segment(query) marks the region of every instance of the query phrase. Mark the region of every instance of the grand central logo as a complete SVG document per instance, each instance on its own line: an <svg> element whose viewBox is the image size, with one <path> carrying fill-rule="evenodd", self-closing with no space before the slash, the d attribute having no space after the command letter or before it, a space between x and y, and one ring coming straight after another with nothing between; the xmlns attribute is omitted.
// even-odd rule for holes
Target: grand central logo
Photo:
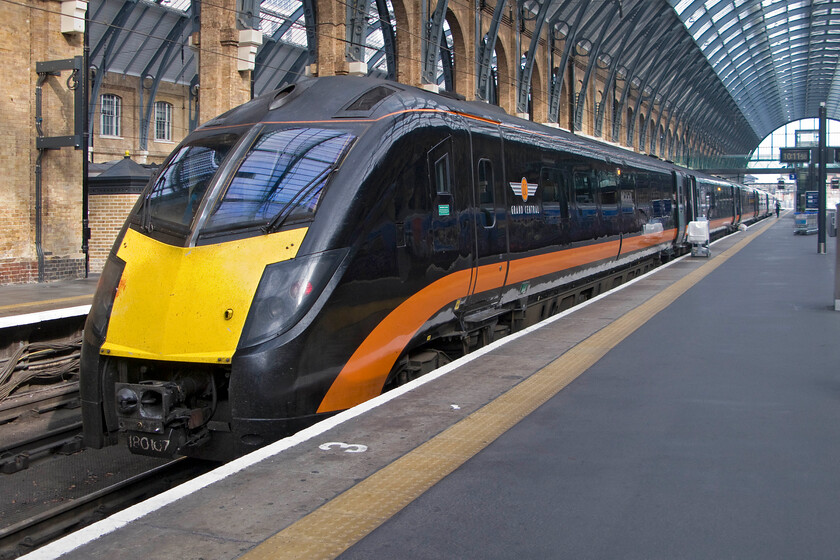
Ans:
<svg viewBox="0 0 840 560"><path fill-rule="evenodd" d="M524 176L520 182L510 182L509 184L514 194L522 199L523 204L514 204L510 207L510 212L512 216L523 215L532 215L540 213L539 205L535 204L524 204L532 197L536 194L538 184L534 183L528 183Z"/></svg>

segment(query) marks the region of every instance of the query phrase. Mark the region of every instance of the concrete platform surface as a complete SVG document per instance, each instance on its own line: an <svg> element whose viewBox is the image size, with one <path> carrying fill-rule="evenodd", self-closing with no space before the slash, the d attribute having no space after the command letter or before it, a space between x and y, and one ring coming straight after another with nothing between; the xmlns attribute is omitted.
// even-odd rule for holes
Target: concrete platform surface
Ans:
<svg viewBox="0 0 840 560"><path fill-rule="evenodd" d="M11 327L79 315L86 315L92 300L98 281L99 275L92 275L88 278L44 283L13 284L0 286L0 328Z"/></svg>
<svg viewBox="0 0 840 560"><path fill-rule="evenodd" d="M815 238L793 236L791 219L768 220L714 245L712 259L686 257L598 300L416 382L227 465L218 470L33 553L30 558L248 558L660 558L834 558L840 548L840 477L836 476L840 450L839 314L833 311L834 244L827 255L817 255Z"/></svg>

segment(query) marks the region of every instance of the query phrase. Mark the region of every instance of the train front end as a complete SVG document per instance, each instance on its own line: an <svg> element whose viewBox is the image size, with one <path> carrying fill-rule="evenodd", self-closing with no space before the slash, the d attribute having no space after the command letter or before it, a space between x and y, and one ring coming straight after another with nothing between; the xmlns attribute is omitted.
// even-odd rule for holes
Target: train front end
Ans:
<svg viewBox="0 0 840 560"><path fill-rule="evenodd" d="M348 251L306 245L320 199L357 137L345 128L261 122L259 102L253 102L191 135L171 156L141 196L121 232L105 266L85 330L81 387L85 440L89 448L114 444L122 432L132 453L162 456L183 455L226 460L314 422L317 403L300 402L300 381L283 363L284 355L302 343L289 334L311 310L334 277ZM268 425L252 417L276 419ZM248 355L240 363L237 352Z"/></svg>

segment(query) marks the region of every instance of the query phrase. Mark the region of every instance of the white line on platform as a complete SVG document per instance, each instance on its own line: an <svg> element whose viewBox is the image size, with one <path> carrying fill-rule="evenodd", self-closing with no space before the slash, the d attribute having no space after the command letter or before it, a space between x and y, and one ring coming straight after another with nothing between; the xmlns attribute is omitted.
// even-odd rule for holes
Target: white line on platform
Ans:
<svg viewBox="0 0 840 560"><path fill-rule="evenodd" d="M54 320L72 317L84 316L88 314L91 306L89 305L82 305L73 307L31 313L0 318L0 328L14 327Z"/></svg>

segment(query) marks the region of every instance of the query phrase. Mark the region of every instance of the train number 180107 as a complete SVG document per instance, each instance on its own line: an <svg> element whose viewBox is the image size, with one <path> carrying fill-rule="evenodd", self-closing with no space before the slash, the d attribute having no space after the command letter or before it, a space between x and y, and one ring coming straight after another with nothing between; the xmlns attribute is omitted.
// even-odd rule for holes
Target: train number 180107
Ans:
<svg viewBox="0 0 840 560"><path fill-rule="evenodd" d="M170 439L159 436L129 433L127 437L128 448L136 453L152 455L167 455L167 451L170 445Z"/></svg>

